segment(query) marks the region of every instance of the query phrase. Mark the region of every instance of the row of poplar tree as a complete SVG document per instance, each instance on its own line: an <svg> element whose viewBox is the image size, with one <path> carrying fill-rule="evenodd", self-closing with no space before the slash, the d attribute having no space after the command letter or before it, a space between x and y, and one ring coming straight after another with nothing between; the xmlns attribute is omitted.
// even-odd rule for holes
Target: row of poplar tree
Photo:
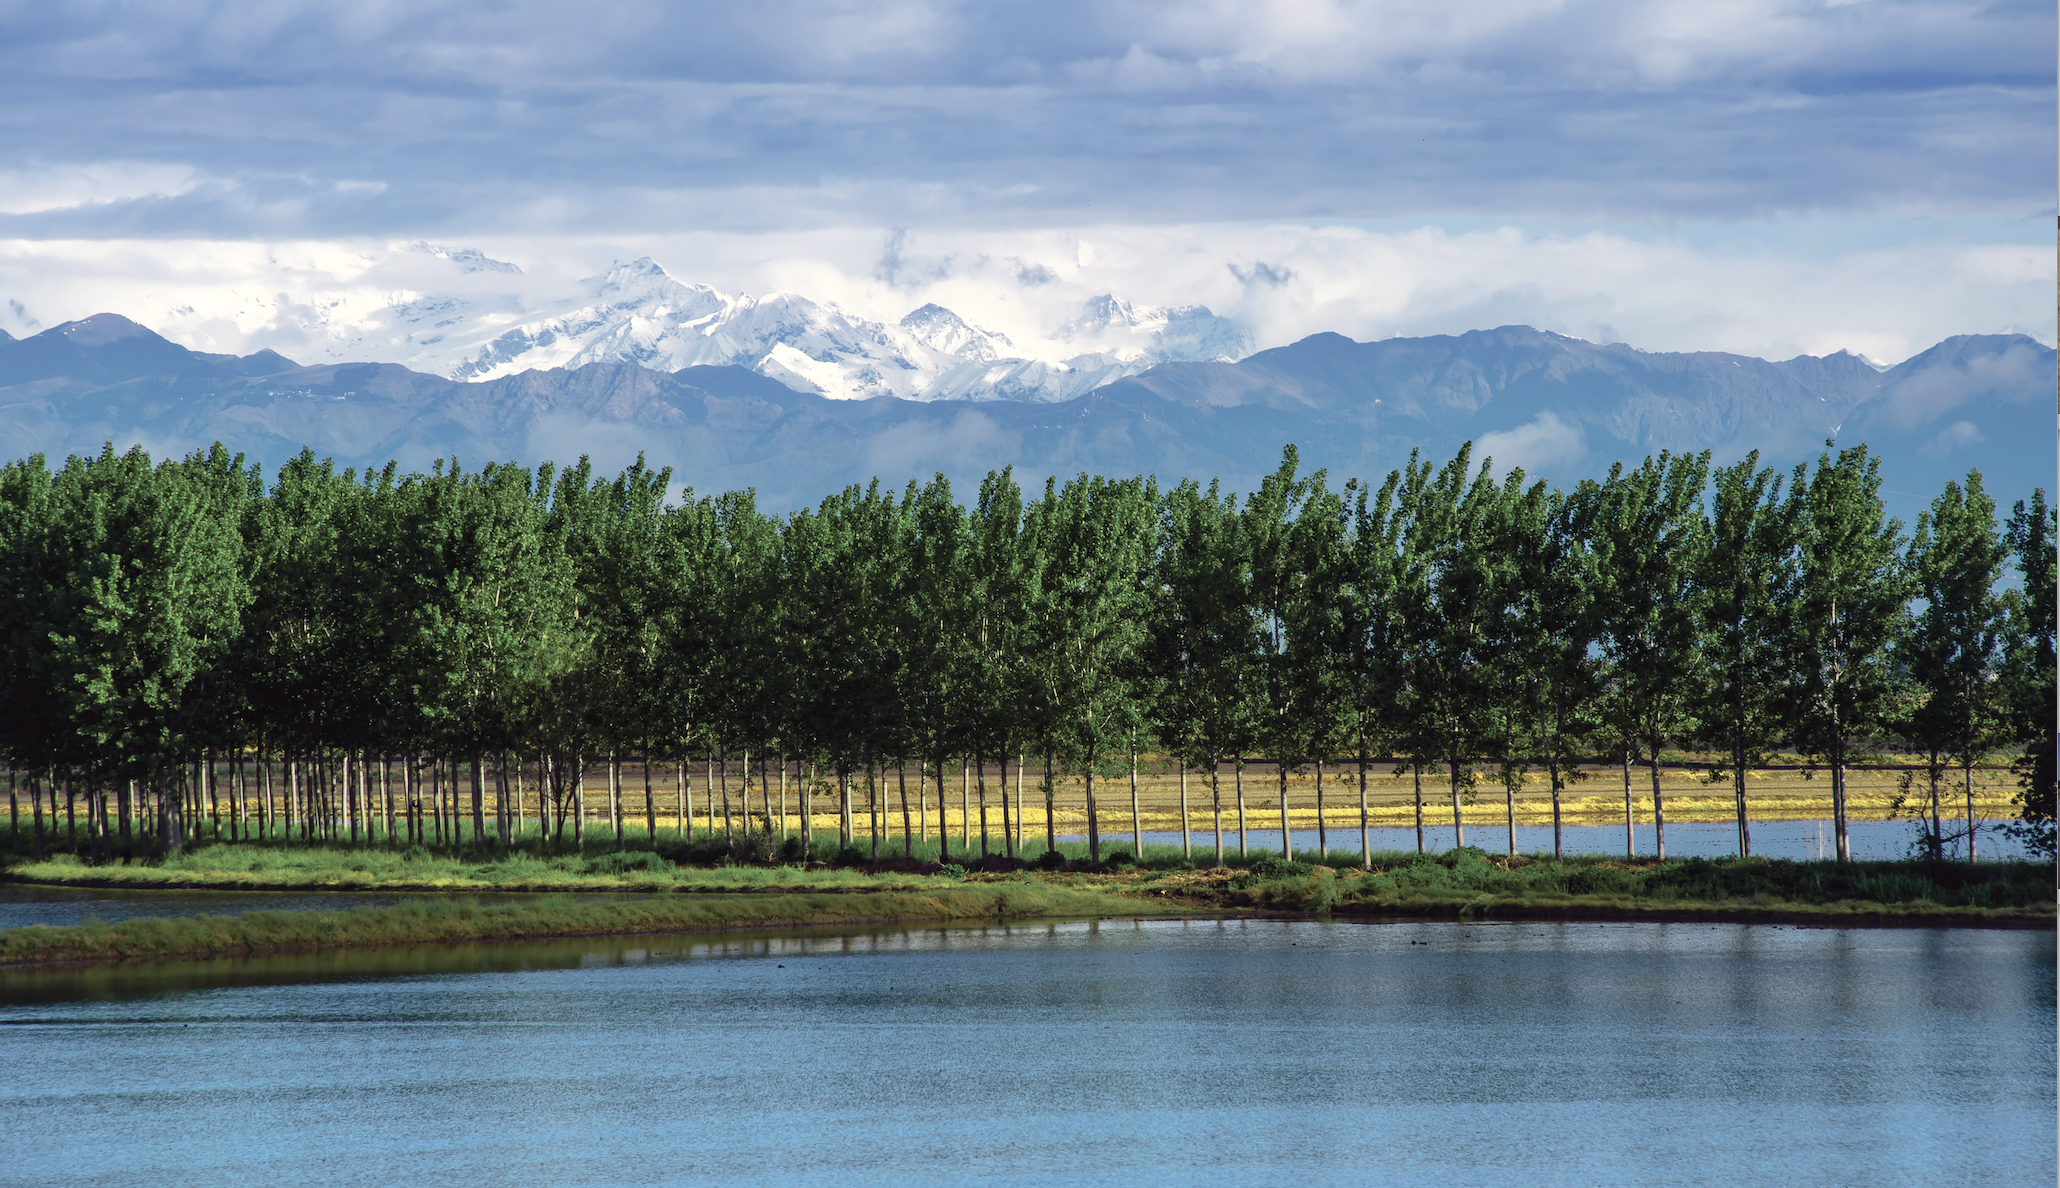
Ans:
<svg viewBox="0 0 2060 1188"><path fill-rule="evenodd" d="M638 464L610 478L576 467L338 471L306 450L268 478L219 446L155 465L141 449L49 464L39 455L0 469L0 752L26 777L112 791L122 825L145 813L162 852L186 840L192 776L226 757L315 765L431 756L438 780L469 770L473 843L507 845L514 820L508 773L538 756L564 787L597 755L782 754L839 774L1027 754L1087 779L1090 843L1100 857L1093 783L1148 749L1208 771L1263 755L1286 773L1315 761L1359 764L1387 762L1431 770L1457 808L1483 785L1546 776L1555 804L1579 762L1647 764L1665 854L1659 756L1669 745L1719 756L1704 774L1734 789L1740 853L1750 852L1745 772L1783 747L1829 769L1839 857L1848 857L1844 774L1855 747L1898 739L1928 761L1915 801L1935 853L1950 839L1939 802L1964 781L1972 830L1972 765L2005 747L2018 759L2033 846L2050 848L2054 768L2054 516L2041 491L2000 519L1977 474L1945 488L1908 533L1881 503L1879 461L1859 445L1790 472L1665 453L1563 492L1460 454L1441 467L1415 457L1379 485L1301 474L1293 446L1254 493L1082 475L1026 498L1009 472L991 473L966 507L942 476L899 492L854 486L785 517L760 512L750 491L671 499L672 473Z"/></svg>

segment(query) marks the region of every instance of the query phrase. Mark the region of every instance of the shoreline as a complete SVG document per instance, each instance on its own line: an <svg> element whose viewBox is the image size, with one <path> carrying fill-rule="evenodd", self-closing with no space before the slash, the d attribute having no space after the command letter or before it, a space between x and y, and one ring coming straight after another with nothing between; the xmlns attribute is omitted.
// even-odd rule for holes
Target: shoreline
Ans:
<svg viewBox="0 0 2060 1188"><path fill-rule="evenodd" d="M1850 901L1851 907L1677 901L1644 905L1612 897L1449 896L1359 900L1322 910L1252 902L1223 902L1161 888L1152 894L1115 885L1000 881L967 883L916 893L894 890L668 895L630 901L571 902L572 893L558 892L533 903L481 905L469 895L444 893L390 907L136 918L116 924L36 925L0 932L0 966L11 969L306 954L324 951L746 931L755 932L1102 918L1249 918L1366 923L1707 923L1829 928L1958 928L2019 931L2055 931L2055 914L2028 909L1897 905Z"/></svg>

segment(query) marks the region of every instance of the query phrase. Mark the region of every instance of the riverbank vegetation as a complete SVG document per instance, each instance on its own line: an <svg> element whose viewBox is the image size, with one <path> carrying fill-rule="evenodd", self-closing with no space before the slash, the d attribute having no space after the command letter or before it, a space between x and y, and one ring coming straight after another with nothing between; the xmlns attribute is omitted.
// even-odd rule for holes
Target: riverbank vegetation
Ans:
<svg viewBox="0 0 2060 1188"><path fill-rule="evenodd" d="M1664 857L1668 801L1685 769L1727 804L1747 856L1755 776L1781 747L1822 783L1840 859L1857 802L1852 775L1891 748L1911 761L1882 811L1922 822L1925 856L1979 858L1978 772L1995 756L2012 764L2020 835L2034 854L2052 852L2055 514L2038 491L2002 519L1976 474L1946 487L1911 532L1884 514L1878 461L1856 445L1792 472L1664 454L1561 492L1461 453L1442 468L1417 458L1379 484L1300 474L1294 450L1248 499L1197 484L1082 476L1027 498L1007 471L990 475L968 508L943 478L899 492L852 488L789 516L763 514L749 492L674 498L671 472L637 465L609 479L586 466L339 474L307 451L270 475L219 448L157 465L140 452L0 466L0 729L14 852L134 870L218 840L379 852L463 852L476 866L606 852L762 849L759 861L845 856L1028 859L1057 848L1062 788L1076 785L1089 860L1100 861L1126 818L1137 847L1153 764L1163 790L1177 777L1181 828L1281 828L1284 859L1379 810L1377 783L1407 779L1406 814L1419 831L1502 807L1512 850L1520 799L1561 825L1605 782L1627 820L1643 814ZM1665 781L1667 755L1700 755Z"/></svg>
<svg viewBox="0 0 2060 1188"><path fill-rule="evenodd" d="M521 903L482 903L462 896L415 898L397 905L342 911L278 912L138 918L110 924L94 921L66 927L35 926L0 931L0 964L44 962L253 955L367 947L768 928L802 928L926 922L1182 914L1181 905L1155 904L1099 886L1025 879L971 884L955 879L930 879L896 890L878 889L862 895L797 889L785 894L585 900L559 894Z"/></svg>
<svg viewBox="0 0 2060 1188"><path fill-rule="evenodd" d="M1151 847L1141 859L1113 850L1097 862L1076 844L1066 859L1031 868L994 858L977 870L933 863L871 864L854 852L847 867L774 865L679 866L653 853L517 858L481 864L430 855L215 846L159 864L107 871L64 858L13 865L9 877L55 885L92 886L116 874L124 886L165 889L552 892L531 901L482 903L462 894L432 894L389 908L160 918L0 931L0 963L258 954L355 947L748 928L813 927L904 922L1250 912L1314 917L1746 922L2053 928L2053 863L1874 862L1507 857L1464 846L1435 855L1403 853L1332 853L1315 862L1264 856L1229 867L1198 868L1171 847Z"/></svg>

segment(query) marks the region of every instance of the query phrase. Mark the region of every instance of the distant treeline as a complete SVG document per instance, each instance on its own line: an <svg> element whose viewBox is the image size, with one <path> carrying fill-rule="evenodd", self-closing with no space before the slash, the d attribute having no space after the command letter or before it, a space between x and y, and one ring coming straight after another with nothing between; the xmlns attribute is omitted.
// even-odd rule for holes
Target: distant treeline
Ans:
<svg viewBox="0 0 2060 1188"><path fill-rule="evenodd" d="M1255 493L1082 475L1026 498L1008 470L988 475L968 508L942 476L900 492L852 486L790 516L761 513L750 491L670 499L670 470L497 466L341 474L306 450L268 477L221 447L155 465L141 449L48 465L40 455L0 469L0 748L40 819L45 788L84 794L92 854L175 852L191 837L222 760L290 773L303 838L353 838L393 804L366 793L367 764L466 777L472 845L506 845L517 822L509 781L532 761L562 810L586 762L623 751L676 759L750 753L834 775L848 838L851 775L910 765L941 782L948 765L1029 756L1032 766L1086 777L1090 846L1100 845L1093 783L1150 749L1211 774L1261 754L1287 772L1317 760L1359 764L1385 762L1430 770L1456 809L1482 785L1548 774L1555 810L1572 763L1648 764L1663 857L1665 816L1656 758L1668 744L1716 752L1737 799L1739 851L1750 853L1745 773L1780 746L1812 756L1829 770L1839 857L1847 858L1843 772L1854 746L1895 739L1929 759L1908 806L1942 847L1948 805L1978 758L2006 747L2019 756L2025 838L2050 853L2054 776L2054 511L2039 490L2001 521L1976 472L1944 489L1910 532L1883 510L1878 460L1854 446L1780 476L1751 457L1730 467L1666 453L1563 492L1459 455L1441 467L1416 458L1378 484L1301 474L1293 447Z"/></svg>

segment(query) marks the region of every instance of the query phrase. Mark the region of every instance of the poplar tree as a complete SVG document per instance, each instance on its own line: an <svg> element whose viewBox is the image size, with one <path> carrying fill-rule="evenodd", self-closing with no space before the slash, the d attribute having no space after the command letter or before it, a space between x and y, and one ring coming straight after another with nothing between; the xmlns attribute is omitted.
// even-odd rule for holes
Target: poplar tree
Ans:
<svg viewBox="0 0 2060 1188"><path fill-rule="evenodd" d="M1793 508L1782 500L1782 481L1771 468L1760 467L1756 450L1738 463L1715 471L1710 498L1708 547L1701 557L1701 627L1709 665L1692 691L1692 709L1699 724L1698 735L1721 752L1726 762L1711 773L1712 780L1728 774L1734 795L1738 853L1751 855L1746 779L1748 768L1764 762L1784 731L1783 711L1790 684L1787 617L1797 597Z"/></svg>
<svg viewBox="0 0 2060 1188"><path fill-rule="evenodd" d="M1606 654L1617 679L1622 712L1642 735L1649 757L1658 858L1665 858L1664 808L1659 757L1666 741L1687 731L1686 694L1695 685L1706 657L1701 644L1702 558L1709 545L1701 502L1708 475L1708 455L1676 456L1664 452L1627 474L1617 465L1601 489L1594 533Z"/></svg>
<svg viewBox="0 0 2060 1188"><path fill-rule="evenodd" d="M1910 582L1901 556L1902 524L1888 516L1880 498L1880 463L1862 445L1820 455L1814 470L1798 465L1790 481L1790 501L1798 538L1799 579L1787 647L1798 676L1792 723L1797 742L1830 765L1837 859L1850 861L1845 770L1851 742L1893 724L1904 694L1891 650L1906 627Z"/></svg>
<svg viewBox="0 0 2060 1188"><path fill-rule="evenodd" d="M2055 699L2055 602L2056 598L2055 515L2042 490L2035 490L2029 503L2017 501L2005 533L2021 580L2021 588L2007 596L2009 608L2006 666L2012 733L2023 749L2012 764L2021 786L2014 800L2021 819L2006 827L2031 854L2052 857L2055 847L2056 704Z"/></svg>
<svg viewBox="0 0 2060 1188"><path fill-rule="evenodd" d="M1974 760L2004 734L2006 687L1999 672L2007 624L2007 605L1996 589L2010 554L1978 470L1969 472L1965 488L1952 481L1919 518L1906 556L1915 594L1923 603L1902 640L1903 663L1922 700L1911 715L1911 729L1926 749L1929 789L1927 849L1934 860L1944 856L1939 786L1943 759L1957 758L1962 770L1969 861L1976 855L1972 771Z"/></svg>
<svg viewBox="0 0 2060 1188"><path fill-rule="evenodd" d="M1160 507L1159 540L1152 583L1151 634L1146 644L1149 712L1160 744L1190 766L1204 767L1209 773L1216 867L1223 864L1221 765L1224 755L1247 750L1253 737L1254 658L1258 653L1254 620L1250 612L1250 576L1243 525L1234 497L1221 494L1213 481L1205 491L1189 479L1167 492Z"/></svg>
<svg viewBox="0 0 2060 1188"><path fill-rule="evenodd" d="M1340 701L1347 709L1350 740L1355 750L1359 794L1362 867L1372 869L1367 794L1367 765L1376 754L1386 755L1396 741L1407 738L1407 633L1400 605L1400 575L1408 569L1402 518L1394 508L1401 475L1394 472L1376 493L1354 480L1345 489L1351 505L1351 538L1334 560L1344 569L1337 606L1338 618Z"/></svg>
<svg viewBox="0 0 2060 1188"><path fill-rule="evenodd" d="M1509 586L1509 560L1499 549L1504 500L1487 461L1472 470L1470 442L1431 480L1410 482L1403 487L1410 538L1406 553L1410 569L1401 581L1412 681L1420 710L1413 733L1417 746L1440 758L1447 766L1455 845L1465 845L1461 799L1474 784L1474 758L1494 728L1495 630Z"/></svg>
<svg viewBox="0 0 2060 1188"><path fill-rule="evenodd" d="M1043 514L1048 521L1049 568L1041 589L1045 612L1039 624L1043 646L1053 649L1061 677L1054 685L1062 746L1085 779L1090 861L1100 862L1099 812L1093 785L1100 765L1129 741L1142 722L1134 690L1143 643L1142 616L1157 494L1155 484L1146 479L1112 480L1082 475L1055 492L1048 486Z"/></svg>

